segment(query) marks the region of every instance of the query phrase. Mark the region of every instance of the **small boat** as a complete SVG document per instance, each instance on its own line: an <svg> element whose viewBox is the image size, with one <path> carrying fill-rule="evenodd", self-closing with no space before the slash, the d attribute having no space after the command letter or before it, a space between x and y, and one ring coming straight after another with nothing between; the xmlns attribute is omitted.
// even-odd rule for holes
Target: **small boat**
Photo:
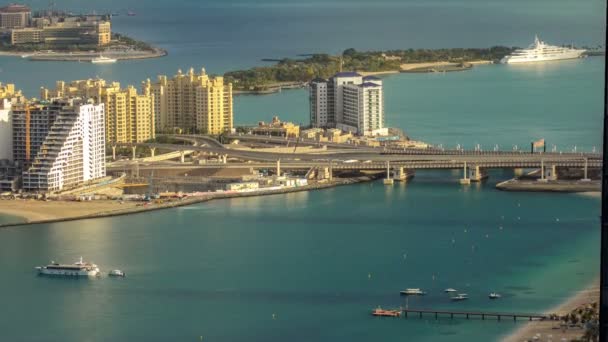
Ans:
<svg viewBox="0 0 608 342"><path fill-rule="evenodd" d="M100 56L91 60L91 63L96 64L104 64L115 63L117 60L100 55Z"/></svg>
<svg viewBox="0 0 608 342"><path fill-rule="evenodd" d="M397 317L401 316L401 311L399 310L385 310L378 307L372 311L372 315L374 316L387 317Z"/></svg>
<svg viewBox="0 0 608 342"><path fill-rule="evenodd" d="M455 296L449 298L453 301L458 301L469 300L468 295L463 293L464 294L459 294Z"/></svg>
<svg viewBox="0 0 608 342"><path fill-rule="evenodd" d="M457 292L457 290L452 288L448 288L443 291L446 293L453 293Z"/></svg>
<svg viewBox="0 0 608 342"><path fill-rule="evenodd" d="M401 295L426 295L426 292L425 292L418 288L408 288L408 289L401 291L400 292Z"/></svg>
<svg viewBox="0 0 608 342"><path fill-rule="evenodd" d="M501 298L501 295L498 293L493 292L489 294L489 298L492 299L497 299Z"/></svg>
<svg viewBox="0 0 608 342"><path fill-rule="evenodd" d="M126 275L126 273L120 270L117 269L115 270L110 271L108 275L110 276L117 277L125 277Z"/></svg>

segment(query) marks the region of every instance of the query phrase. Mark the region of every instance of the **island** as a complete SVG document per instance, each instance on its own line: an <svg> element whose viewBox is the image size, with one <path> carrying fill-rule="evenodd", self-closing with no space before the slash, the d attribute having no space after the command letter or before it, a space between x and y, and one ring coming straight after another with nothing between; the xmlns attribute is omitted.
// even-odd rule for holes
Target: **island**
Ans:
<svg viewBox="0 0 608 342"><path fill-rule="evenodd" d="M60 11L41 11L32 13L28 6L14 4L0 8L0 14L11 17L0 25L0 55L20 56L32 60L91 61L101 56L109 60L135 59L161 57L168 53L164 50L153 46L149 44L112 31L111 26L112 14L76 14Z"/></svg>
<svg viewBox="0 0 608 342"><path fill-rule="evenodd" d="M264 59L275 64L267 66L256 67L246 70L238 70L225 73L224 78L232 83L236 94L243 93L260 94L277 92L283 89L302 87L316 77L327 78L341 70L352 70L364 75L375 75L405 72L446 72L468 70L476 64L487 64L496 62L516 49L515 47L496 46L489 48L418 49L361 52L351 48L336 56L327 54L315 54L303 55L298 59L285 58L281 59Z"/></svg>

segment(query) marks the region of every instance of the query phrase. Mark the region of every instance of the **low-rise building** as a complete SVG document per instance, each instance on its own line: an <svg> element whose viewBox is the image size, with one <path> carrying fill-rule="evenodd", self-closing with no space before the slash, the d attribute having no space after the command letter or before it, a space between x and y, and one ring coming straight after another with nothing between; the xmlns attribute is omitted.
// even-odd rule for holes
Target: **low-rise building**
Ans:
<svg viewBox="0 0 608 342"><path fill-rule="evenodd" d="M30 44L65 45L72 45L87 44L100 46L104 46L110 43L111 39L111 23L108 21L92 21L85 20L81 21L67 21L47 24L43 22L42 26L32 27L16 28L11 30L11 45Z"/></svg>
<svg viewBox="0 0 608 342"><path fill-rule="evenodd" d="M257 182L241 182L239 183L232 183L226 184L225 189L225 190L230 191L252 190L255 190L259 188L259 183Z"/></svg>
<svg viewBox="0 0 608 342"><path fill-rule="evenodd" d="M260 122L259 121L258 126L252 129L252 134L257 135L264 135L284 137L295 138L299 137L300 133L300 126L294 124L290 122L282 122L276 115L270 123Z"/></svg>

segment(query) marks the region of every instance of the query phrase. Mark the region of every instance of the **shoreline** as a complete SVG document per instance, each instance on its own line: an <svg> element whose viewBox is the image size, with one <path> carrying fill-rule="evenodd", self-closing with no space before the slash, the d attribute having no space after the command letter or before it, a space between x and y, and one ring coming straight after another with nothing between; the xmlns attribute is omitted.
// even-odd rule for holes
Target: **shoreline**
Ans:
<svg viewBox="0 0 608 342"><path fill-rule="evenodd" d="M102 52L59 52L51 52L44 53L37 51L0 51L0 56L13 57L19 57L31 61L55 61L78 62L90 62L90 60L97 57L101 54L106 57L121 60L132 60L156 58L167 56L169 54L166 50L159 48L154 48L153 51L142 50L131 52L110 51Z"/></svg>
<svg viewBox="0 0 608 342"><path fill-rule="evenodd" d="M217 199L224 199L262 196L328 189L333 187L368 182L376 179L372 176L361 177L344 179L339 182L328 183L324 183L266 191L260 191L241 193L214 193L210 195L196 196L184 199L158 204L151 202L132 202L124 201L123 207L126 203L127 208L120 208L115 210L95 211L88 214L59 217L50 217L42 213L36 213L35 211L19 209L8 210L0 208L0 214L18 217L27 221L24 222L16 222L0 224L0 229L20 226L50 223L54 223L115 216L121 216L184 206L205 202ZM84 202L50 201L50 203L72 203L95 204L96 201ZM111 203L118 204L120 200L106 200L106 204ZM149 203L146 206L142 203ZM32 201L35 203L39 201Z"/></svg>
<svg viewBox="0 0 608 342"><path fill-rule="evenodd" d="M565 330L553 328L561 322L557 321L547 320L545 321L537 321L529 322L505 336L500 340L503 342L519 342L531 340L536 334L540 334L544 336L552 335L554 341L559 341L565 337L568 341L574 338L580 338L584 333L584 329L574 329L570 328ZM598 276L588 285L583 289L578 291L561 303L546 312L552 314L565 315L583 305L593 302L599 302L599 284L600 280Z"/></svg>

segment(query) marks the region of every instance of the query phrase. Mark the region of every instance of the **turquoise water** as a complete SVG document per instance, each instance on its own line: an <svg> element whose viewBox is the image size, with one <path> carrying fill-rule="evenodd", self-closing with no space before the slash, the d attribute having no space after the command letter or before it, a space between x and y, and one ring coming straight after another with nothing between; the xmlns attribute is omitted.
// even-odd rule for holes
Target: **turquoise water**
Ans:
<svg viewBox="0 0 608 342"><path fill-rule="evenodd" d="M457 174L433 172L418 175L414 183L387 188L378 182L307 193L216 201L205 204L129 216L5 229L0 234L0 268L4 275L0 290L4 294L0 330L7 340L37 341L130 340L195 340L202 335L207 341L330 340L368 341L406 336L419 341L489 341L515 328L512 322L451 321L374 319L368 313L375 306L396 307L405 304L397 291L406 287L421 287L431 292L427 297L410 299L410 307L477 309L536 312L550 308L596 276L599 265L599 200L578 195L520 194L497 192L491 184L467 188L457 185ZM51 260L72 261L83 255L106 269L121 268L128 273L125 279L70 280L35 276L32 267ZM441 290L451 286L471 295L469 302L451 303ZM505 298L490 302L486 296L491 291L500 291ZM494 179L510 175L495 172ZM25 328L36 321L36 329Z"/></svg>
<svg viewBox="0 0 608 342"><path fill-rule="evenodd" d="M517 311L546 311L597 277L599 266L599 199L578 195L505 193L494 190L494 182L513 176L497 170L483 186L460 187L457 172L419 172L412 183L388 188L378 183L348 186L316 192L216 201L188 207L121 217L0 229L0 290L3 308L0 312L0 340L39 341L157 341L176 340L233 341L305 341L406 339L420 341L493 341L516 327L512 322L373 319L368 312L374 306L397 307L404 304L397 291L406 287L421 287L431 292L428 297L411 299L409 306ZM56 79L78 79L96 76L133 84L159 73L174 74L177 68L205 66L210 74L260 64L260 58L290 56L312 52L338 52L346 48L375 49L460 46L527 45L536 32L549 42L597 45L603 40L605 4L601 1L424 1L277 1L107 1L56 1L57 6L78 10L137 11L137 17L118 16L114 22L115 29L168 48L170 55L165 58L101 66L84 63L34 62L0 56L0 82L15 82L33 97L40 85L52 85ZM387 123L403 128L413 138L450 146L458 144L526 148L531 140L541 138L565 151L574 148L589 150L601 142L603 59L589 59L521 67L483 66L463 73L400 75L385 78ZM274 116L304 124L308 116L307 94L303 89L265 96L240 96L235 98L235 122L248 125ZM70 280L35 277L33 267L54 260L70 263L82 255L107 269L122 268L129 274L125 279ZM471 301L453 304L439 290L450 286L470 294ZM491 290L505 294L502 300L490 301L485 298ZM28 1L35 7L48 7L48 1Z"/></svg>

